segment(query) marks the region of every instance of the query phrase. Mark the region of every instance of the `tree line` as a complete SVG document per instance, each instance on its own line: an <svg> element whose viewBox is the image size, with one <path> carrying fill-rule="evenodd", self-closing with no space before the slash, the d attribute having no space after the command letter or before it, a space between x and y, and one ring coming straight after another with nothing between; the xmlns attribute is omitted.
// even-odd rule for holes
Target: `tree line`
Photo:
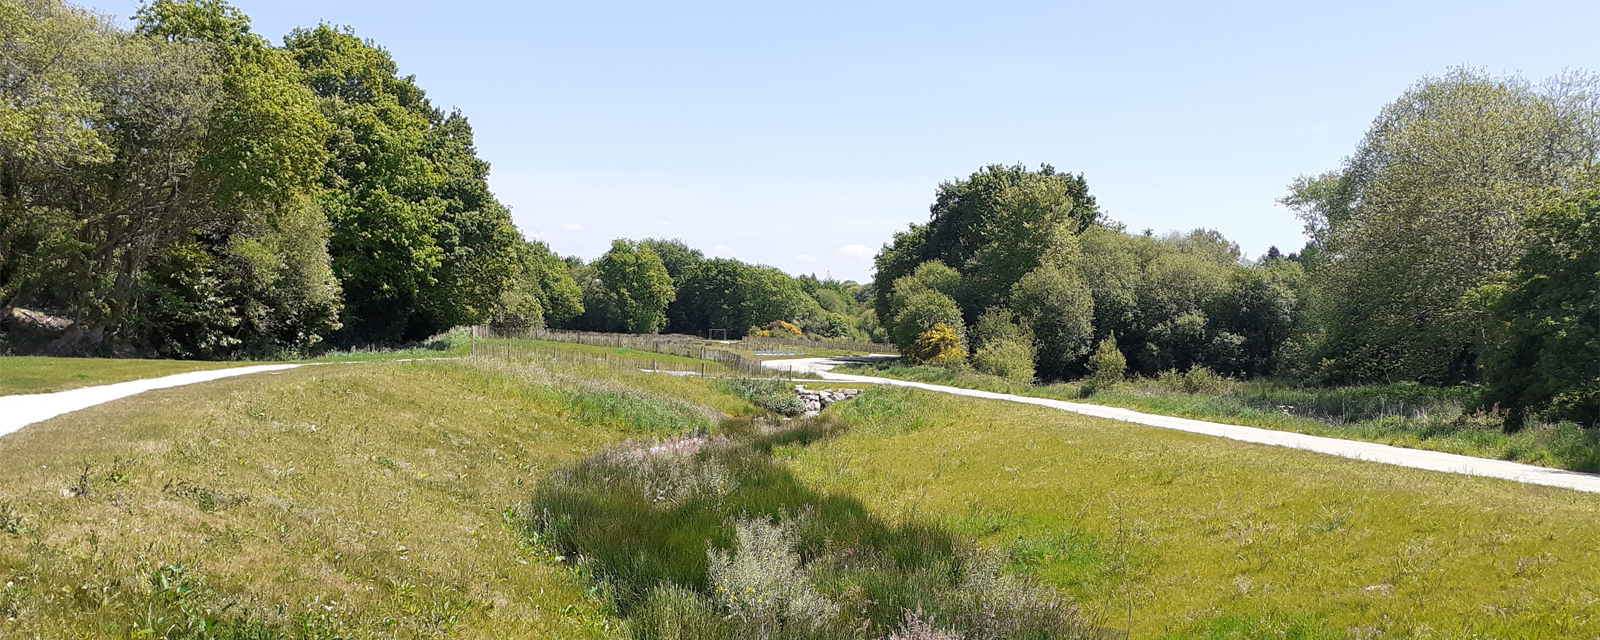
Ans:
<svg viewBox="0 0 1600 640"><path fill-rule="evenodd" d="M597 331L648 333L664 331L705 337L721 329L730 340L752 335L801 336L863 340L883 339L883 334L869 305L870 289L854 282L804 275L793 277L776 268L724 258L709 258L677 239L647 239L640 241L617 239L606 253L589 264L573 256L566 261L580 294L582 313L551 324L556 327Z"/></svg>
<svg viewBox="0 0 1600 640"><path fill-rule="evenodd" d="M733 339L758 331L867 339L876 328L859 284L809 277L793 278L776 269L706 256L676 240L619 241L600 259L561 258L542 242L525 240L487 186L488 164L478 157L467 117L434 106L413 76L402 76L388 51L346 28L324 25L293 30L278 46L252 31L249 17L221 0L160 0L141 6L128 30L106 17L58 0L0 0L0 307L8 350L62 355L139 354L186 358L269 357L346 346L412 343L464 324L700 334L724 328Z"/></svg>
<svg viewBox="0 0 1600 640"><path fill-rule="evenodd" d="M1105 361L1140 375L1199 368L1237 377L1279 376L1321 385L1411 381L1437 385L1482 384L1485 408L1503 412L1513 429L1529 416L1594 425L1600 418L1600 84L1593 75L1570 72L1539 84L1460 68L1441 76L1424 78L1383 110L1340 170L1296 179L1282 201L1305 220L1309 243L1287 256L1275 248L1255 260L1242 260L1239 246L1210 229L1171 234L1133 233L1103 215L1082 177L1052 168L993 165L939 186L928 220L896 235L876 257L873 305L888 334L908 358L1029 381L1078 378Z"/></svg>
<svg viewBox="0 0 1600 640"><path fill-rule="evenodd" d="M1022 380L1072 380L1113 361L1138 376L1200 368L1235 377L1284 377L1321 385L1405 381L1482 385L1485 405L1505 411L1512 426L1529 416L1594 424L1600 413L1600 80L1577 71L1538 83L1464 68L1420 80L1383 109L1341 168L1294 181L1282 201L1304 220L1309 241L1301 250L1244 260L1239 246L1213 230L1135 234L1102 213L1082 174L995 164L938 186L928 220L895 235L878 255L870 284L789 275L772 267L707 256L675 239L618 240L597 260L564 257L521 234L490 190L467 117L437 107L381 46L340 26L301 28L274 44L252 31L248 17L222 0L159 0L140 7L130 29L60 0L0 0L0 339L11 352L217 358L281 356L335 347L415 342L462 324L704 335L723 328L730 338L766 334L893 341L908 358Z"/></svg>

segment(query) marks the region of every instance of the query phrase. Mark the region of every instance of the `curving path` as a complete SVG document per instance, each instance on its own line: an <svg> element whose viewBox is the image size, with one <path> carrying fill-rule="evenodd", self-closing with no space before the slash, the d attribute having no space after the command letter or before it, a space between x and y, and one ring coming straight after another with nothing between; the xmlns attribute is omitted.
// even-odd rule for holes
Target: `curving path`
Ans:
<svg viewBox="0 0 1600 640"><path fill-rule="evenodd" d="M188 385L231 377L297 368L299 364L280 364L276 365L261 365L183 373L163 377L75 389L55 393L0 396L0 436L7 435L28 425L61 415L152 390Z"/></svg>
<svg viewBox="0 0 1600 640"><path fill-rule="evenodd" d="M1091 416L1254 443L1299 449L1360 460L1433 471L1506 479L1524 483L1600 493L1600 475L1554 469L1506 461L1372 443L1143 413L1128 409L967 389L869 376L832 373L834 366L863 361L859 358L805 358L800 359L764 361L767 367L778 370L818 374L823 380L910 387L951 394L1035 405ZM889 356L871 356L875 359Z"/></svg>

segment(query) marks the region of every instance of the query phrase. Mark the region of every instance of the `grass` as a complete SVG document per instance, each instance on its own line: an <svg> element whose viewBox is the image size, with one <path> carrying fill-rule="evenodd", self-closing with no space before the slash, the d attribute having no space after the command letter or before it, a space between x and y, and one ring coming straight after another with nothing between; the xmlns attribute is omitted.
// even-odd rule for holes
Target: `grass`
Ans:
<svg viewBox="0 0 1600 640"><path fill-rule="evenodd" d="M265 361L211 361L109 358L74 358L23 356L0 356L0 395L50 393L86 387L159 377L187 372L244 366L274 362L364 362L401 359L456 357L468 354L470 341L466 333L457 331L444 334L423 344L404 348L338 351L309 359Z"/></svg>
<svg viewBox="0 0 1600 640"><path fill-rule="evenodd" d="M751 415L759 411L703 381L593 367L536 367L493 362L419 361L299 369L152 392L36 424L0 440L0 602L0 637L341 638L376 637L606 637L618 631L606 603L560 563L529 546L508 514L550 472L625 439L707 428L725 413Z"/></svg>
<svg viewBox="0 0 1600 640"><path fill-rule="evenodd" d="M239 366L240 363L191 361L84 358L59 358L0 356L0 395L51 393L84 387L158 377L186 372Z"/></svg>
<svg viewBox="0 0 1600 640"><path fill-rule="evenodd" d="M1116 627L1132 622L1134 638L1591 638L1600 633L1600 587L1591 570L1600 560L1600 496L1497 480L1426 472L1121 423L1040 408L901 388L877 388L828 412L850 429L843 437L777 452L803 482L821 491L854 495L872 512L944 519L954 529L1007 549L1011 559L1083 601Z"/></svg>
<svg viewBox="0 0 1600 640"><path fill-rule="evenodd" d="M943 385L1128 408L1149 413L1454 453L1577 471L1600 472L1600 433L1570 424L1533 424L1514 434L1505 433L1497 416L1465 412L1474 402L1471 388L1440 388L1414 384L1401 384L1324 388L1311 388L1271 381L1236 381L1217 378L1185 388L1183 376L1164 375L1162 379L1125 382L1109 389L1094 389L1078 382L1041 386L1015 383L998 378L928 366L914 367L888 363L839 367L838 372L881 376Z"/></svg>
<svg viewBox="0 0 1600 640"><path fill-rule="evenodd" d="M807 419L778 424L749 420L724 422L716 436L699 435L615 449L588 459L540 484L527 511L528 535L574 563L613 599L635 638L879 638L912 630L918 622L973 638L1061 639L1105 637L1052 589L1001 571L1001 563L934 523L916 520L887 521L848 495L818 493L769 456L773 448L805 446L839 431L832 421Z"/></svg>

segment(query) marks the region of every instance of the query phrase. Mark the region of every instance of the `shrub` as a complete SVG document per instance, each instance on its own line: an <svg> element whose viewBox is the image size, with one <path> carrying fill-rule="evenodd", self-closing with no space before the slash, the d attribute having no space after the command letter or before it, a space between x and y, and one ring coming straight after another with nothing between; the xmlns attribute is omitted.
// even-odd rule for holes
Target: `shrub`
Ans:
<svg viewBox="0 0 1600 640"><path fill-rule="evenodd" d="M949 366L959 364L965 360L965 350L960 336L954 328L942 322L930 329L919 334L911 347L910 360L914 363L941 366Z"/></svg>
<svg viewBox="0 0 1600 640"><path fill-rule="evenodd" d="M799 542L794 521L774 522L764 518L740 518L734 524L736 538L733 550L725 552L715 548L708 549L708 577L713 598L734 617L763 637L769 637L791 626L812 630L820 629L839 614L839 606L814 590L796 548Z"/></svg>
<svg viewBox="0 0 1600 640"><path fill-rule="evenodd" d="M1022 383L1032 383L1035 373L1034 362L1035 352L1031 344L1017 340L1004 339L990 341L973 353L973 365L978 371Z"/></svg>
<svg viewBox="0 0 1600 640"><path fill-rule="evenodd" d="M753 327L749 333L755 337L798 337L802 336L803 332L800 327L783 320L776 320L760 327Z"/></svg>
<svg viewBox="0 0 1600 640"><path fill-rule="evenodd" d="M1115 335L1111 335L1101 342L1094 354L1090 357L1088 365L1090 383L1098 388L1109 387L1124 380L1126 370L1126 359L1119 349L1116 340Z"/></svg>

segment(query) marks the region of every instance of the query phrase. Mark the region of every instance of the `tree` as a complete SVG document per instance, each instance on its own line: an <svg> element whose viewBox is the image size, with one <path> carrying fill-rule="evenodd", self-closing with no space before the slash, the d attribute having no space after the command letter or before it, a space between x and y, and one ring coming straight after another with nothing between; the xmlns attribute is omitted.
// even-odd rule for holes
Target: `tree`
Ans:
<svg viewBox="0 0 1600 640"><path fill-rule="evenodd" d="M963 180L941 183L926 226L912 225L909 231L897 235L877 256L874 282L880 298L876 305L880 316L888 316L887 296L891 294L893 283L927 261L938 260L956 270L965 281L961 290L949 292L960 303L965 317L974 321L987 307L1004 303L1014 283L1042 264L1061 261L1063 255L1071 250L1073 239L1101 216L1082 175L1062 174L1048 164L1035 171L1019 166L988 165Z"/></svg>
<svg viewBox="0 0 1600 640"><path fill-rule="evenodd" d="M730 337L743 337L753 327L763 327L777 321L798 322L812 311L820 311L815 302L806 296L799 283L780 270L770 267L746 264L736 260L719 258L700 262L686 268L678 285L679 297L668 311L673 314L672 326L676 331L704 335L710 329L727 329Z"/></svg>
<svg viewBox="0 0 1600 640"><path fill-rule="evenodd" d="M1509 409L1509 428L1520 428L1524 416L1541 414L1551 419L1571 420L1592 427L1600 423L1600 189L1586 190L1542 210L1528 219L1529 250L1516 261L1507 285L1490 285L1496 334L1481 359L1488 390L1484 401Z"/></svg>
<svg viewBox="0 0 1600 640"><path fill-rule="evenodd" d="M594 269L603 290L603 305L606 310L610 330L621 330L631 333L656 333L666 324L666 306L675 299L675 289L659 256L647 246L624 239L613 240L611 249L593 263Z"/></svg>
<svg viewBox="0 0 1600 640"><path fill-rule="evenodd" d="M1042 375L1057 378L1064 378L1076 369L1082 356L1087 353L1093 334L1093 301L1090 292L1075 272L1058 266L1046 265L1031 271L1015 284L1011 295L1013 308L1029 327L1034 335L1038 355L1037 368Z"/></svg>
<svg viewBox="0 0 1600 640"><path fill-rule="evenodd" d="M158 2L141 9L136 33L122 31L89 13L49 0L0 3L0 59L4 108L0 108L0 278L0 305L36 305L69 316L76 323L49 351L66 354L107 350L106 339L179 357L224 356L311 347L338 324L339 289L328 269L321 212L314 207L315 180L326 157L321 144L327 129L312 96L298 86L295 65L252 33L244 16L222 2Z"/></svg>
<svg viewBox="0 0 1600 640"><path fill-rule="evenodd" d="M1595 163L1600 150L1600 106L1594 98L1600 86L1593 76L1567 75L1537 88L1518 78L1496 78L1468 69L1456 69L1444 76L1425 78L1384 108L1340 173L1297 181L1286 201L1305 219L1321 255L1312 274L1327 308L1321 311L1323 336L1313 355L1325 363L1324 373L1335 380L1414 380L1447 383L1472 378L1474 358L1484 339L1481 311L1464 302L1469 293L1500 277L1524 251L1523 220L1565 190L1578 170Z"/></svg>
<svg viewBox="0 0 1600 640"><path fill-rule="evenodd" d="M978 371L1023 383L1032 382L1035 376L1035 360L1037 356L1032 331L1022 324L1010 309L1002 307L990 307L979 319L970 332L972 349L972 364Z"/></svg>
<svg viewBox="0 0 1600 640"><path fill-rule="evenodd" d="M938 366L950 366L963 362L966 354L962 339L957 330L942 322L917 335L906 355L908 360L914 364Z"/></svg>
<svg viewBox="0 0 1600 640"><path fill-rule="evenodd" d="M521 239L510 222L509 211L495 200L485 183L489 165L476 157L470 124L459 112L447 114L434 107L412 77L401 77L388 51L349 32L323 24L313 29L297 29L286 38L286 48L303 71L302 82L320 97L322 109L336 129L327 145L333 156L321 178L323 190L322 204L333 224L329 250L346 295L346 340L388 343L421 339L451 326L485 319L502 301L503 292L513 285L515 248Z"/></svg>
<svg viewBox="0 0 1600 640"><path fill-rule="evenodd" d="M647 238L639 242L642 246L646 246L653 250L661 259L669 275L676 282L680 279L686 270L695 265L705 261L705 256L700 250L689 247L680 238L666 239Z"/></svg>
<svg viewBox="0 0 1600 640"><path fill-rule="evenodd" d="M962 280L958 273L938 261L930 261L919 265L911 274L894 281L888 305L890 321L889 331L891 340L904 352L909 350L918 337L942 322L964 336L966 326L961 315L961 310L952 293L958 290Z"/></svg>
<svg viewBox="0 0 1600 640"><path fill-rule="evenodd" d="M492 318L493 325L510 328L521 328L551 326L564 326L584 314L583 295L566 264L541 241L524 241L516 246L516 255L514 285L505 290Z"/></svg>

